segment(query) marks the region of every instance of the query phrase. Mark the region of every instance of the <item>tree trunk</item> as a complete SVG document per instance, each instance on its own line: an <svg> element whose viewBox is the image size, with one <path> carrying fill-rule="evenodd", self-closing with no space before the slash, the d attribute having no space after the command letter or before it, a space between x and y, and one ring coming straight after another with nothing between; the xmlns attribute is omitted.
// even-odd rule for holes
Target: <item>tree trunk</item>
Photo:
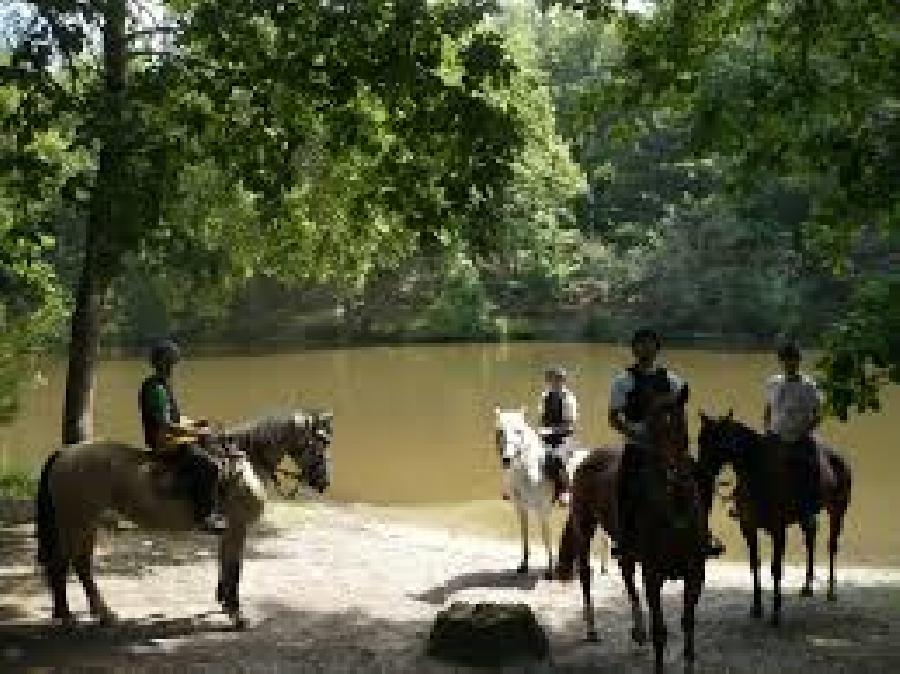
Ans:
<svg viewBox="0 0 900 674"><path fill-rule="evenodd" d="M113 0L106 3L103 32L104 46L105 126L85 239L84 261L71 323L71 336L63 415L62 438L64 445L89 440L93 434L93 406L100 330L104 297L111 280L116 259L115 230L122 206L119 185L123 178L124 160L122 147L123 117L128 52L125 34L128 10L124 0Z"/></svg>
<svg viewBox="0 0 900 674"><path fill-rule="evenodd" d="M75 308L71 323L71 332L63 418L62 439L64 444L70 444L90 439L93 434L93 409L96 369L104 288L98 274L96 256L88 252L85 256L81 277L77 291Z"/></svg>

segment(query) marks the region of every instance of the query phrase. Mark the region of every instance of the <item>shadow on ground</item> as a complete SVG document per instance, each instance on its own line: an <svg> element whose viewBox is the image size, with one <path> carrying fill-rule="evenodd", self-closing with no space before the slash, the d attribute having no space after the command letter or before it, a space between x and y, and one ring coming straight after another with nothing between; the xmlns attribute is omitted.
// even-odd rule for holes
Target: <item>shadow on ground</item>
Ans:
<svg viewBox="0 0 900 674"><path fill-rule="evenodd" d="M535 571L525 574L518 574L513 570L508 571L487 571L469 572L458 575L421 593L409 595L413 599L437 606L441 606L456 593L467 590L480 588L491 589L518 589L524 591L532 590L536 587L540 574Z"/></svg>
<svg viewBox="0 0 900 674"><path fill-rule="evenodd" d="M273 601L249 607L256 618L249 630L232 632L222 616L204 613L180 620L148 618L108 628L85 625L68 634L35 624L0 627L0 663L19 667L54 666L65 672L71 662L108 671L134 668L202 671L355 672L445 672L460 671L423 655L431 620L383 619L358 610L313 612ZM699 611L697 629L698 672L742 674L874 672L900 671L900 588L846 586L838 603L828 603L821 597L802 601L795 595L786 598L783 627L775 629L750 617L751 593L735 589L706 589ZM580 612L573 608L571 618L548 628L552 652L549 660L507 670L519 672L650 672L648 649L638 650L629 642L630 615L624 599L615 598L596 609L601 642L585 643ZM667 658L673 671L681 671L680 592L666 595L666 613L671 633ZM302 603L302 588L297 589L296 603Z"/></svg>
<svg viewBox="0 0 900 674"><path fill-rule="evenodd" d="M99 576L120 576L140 578L148 574L152 568L190 566L218 559L218 542L215 537L199 533L185 532L147 532L135 529L105 529L100 531L94 561L95 573ZM48 594L41 571L36 562L36 543L33 524L0 526L0 622L27 618L27 614L17 606L17 600ZM276 535L280 530L267 526L258 526L254 530L246 550L245 559L272 559L275 555L263 553L253 544L254 540Z"/></svg>

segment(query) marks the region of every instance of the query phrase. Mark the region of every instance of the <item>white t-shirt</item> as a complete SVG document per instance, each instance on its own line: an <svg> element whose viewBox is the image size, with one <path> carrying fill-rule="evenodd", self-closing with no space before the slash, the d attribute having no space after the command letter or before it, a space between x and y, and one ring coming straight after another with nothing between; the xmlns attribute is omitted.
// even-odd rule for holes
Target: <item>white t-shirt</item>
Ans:
<svg viewBox="0 0 900 674"><path fill-rule="evenodd" d="M610 396L610 402L609 407L611 411L621 411L627 406L629 397L634 388L634 378L629 370L624 370L613 379ZM670 369L666 368L669 382L672 391L677 393L682 390L685 384L684 380ZM634 423L634 429L636 433L641 433L645 430L645 426L643 422ZM654 371L658 367L665 367L663 366L654 366Z"/></svg>
<svg viewBox="0 0 900 674"><path fill-rule="evenodd" d="M788 442L800 440L814 418L820 413L823 397L812 378L802 373L797 380L789 380L782 374L771 377L767 382L765 388L765 398L770 410L770 429L782 439Z"/></svg>

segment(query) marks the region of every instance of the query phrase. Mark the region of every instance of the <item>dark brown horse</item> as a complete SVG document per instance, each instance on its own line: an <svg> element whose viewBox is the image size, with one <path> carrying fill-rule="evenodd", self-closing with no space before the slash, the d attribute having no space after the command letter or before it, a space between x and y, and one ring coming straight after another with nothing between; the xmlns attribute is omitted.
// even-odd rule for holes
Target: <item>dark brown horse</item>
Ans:
<svg viewBox="0 0 900 674"><path fill-rule="evenodd" d="M656 672L663 672L663 658L667 633L661 603L662 584L667 580L684 579L684 603L683 618L685 668L690 669L695 658L694 639L694 614L705 579L705 558L703 551L706 522L693 464L685 451L685 422L682 404L665 404L662 397L648 418L648 437L642 474L642 498L635 505L635 543L633 552L620 557L619 563L632 607L633 620L632 639L641 645L647 639L642 610L634 579L636 565L640 562L646 599L650 610ZM557 578L571 580L577 563L582 591L588 639L597 639L591 596L590 543L598 525L616 538L619 534L617 507L617 488L622 452L619 448L600 448L581 464L574 474L570 512L560 543Z"/></svg>
<svg viewBox="0 0 900 674"><path fill-rule="evenodd" d="M748 547L754 582L753 616L762 617L757 530L762 529L769 533L774 544L771 569L773 580L773 611L771 619L773 625L779 625L782 600L781 581L787 527L798 522L803 530L807 553L806 579L801 596L812 596L816 526L814 519L802 519L798 479L806 479L797 473L785 446L733 419L730 411L726 417L714 418L702 414L699 438L701 484L707 509L711 510L716 477L725 465L731 465L737 477L735 503L741 530ZM851 472L847 463L832 450L819 446L821 503L829 514L829 567L828 600L835 600L834 562L840 536L851 493Z"/></svg>

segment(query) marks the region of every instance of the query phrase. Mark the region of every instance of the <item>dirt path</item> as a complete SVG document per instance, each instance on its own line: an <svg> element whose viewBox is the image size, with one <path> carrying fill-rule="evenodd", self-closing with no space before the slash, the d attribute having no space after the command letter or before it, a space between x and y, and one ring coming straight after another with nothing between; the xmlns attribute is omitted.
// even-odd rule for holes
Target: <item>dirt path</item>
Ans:
<svg viewBox="0 0 900 674"><path fill-rule="evenodd" d="M253 540L241 587L252 627L234 633L213 605L214 574L212 548L200 540L152 538L131 532L108 535L97 563L101 588L123 622L107 629L85 623L69 634L47 627L49 600L32 566L33 546L28 527L0 529L0 671L357 672L457 672L426 657L422 651L435 611L452 600L527 601L551 635L551 660L507 671L650 672L648 651L634 649L628 639L630 616L620 577L594 575L600 643L583 643L579 588L511 574L518 561L518 545L393 522L364 510L315 505L274 510L279 527L267 526ZM827 603L820 584L816 598L802 601L797 595L802 577L799 569L787 570L784 624L778 631L750 619L749 573L743 565L711 564L698 616L698 672L765 674L769 672L900 672L900 570L841 569L838 602ZM670 627L669 660L680 670L680 586L667 588L667 616ZM85 611L83 595L73 582L70 586L73 610ZM544 560L539 547L532 558Z"/></svg>

